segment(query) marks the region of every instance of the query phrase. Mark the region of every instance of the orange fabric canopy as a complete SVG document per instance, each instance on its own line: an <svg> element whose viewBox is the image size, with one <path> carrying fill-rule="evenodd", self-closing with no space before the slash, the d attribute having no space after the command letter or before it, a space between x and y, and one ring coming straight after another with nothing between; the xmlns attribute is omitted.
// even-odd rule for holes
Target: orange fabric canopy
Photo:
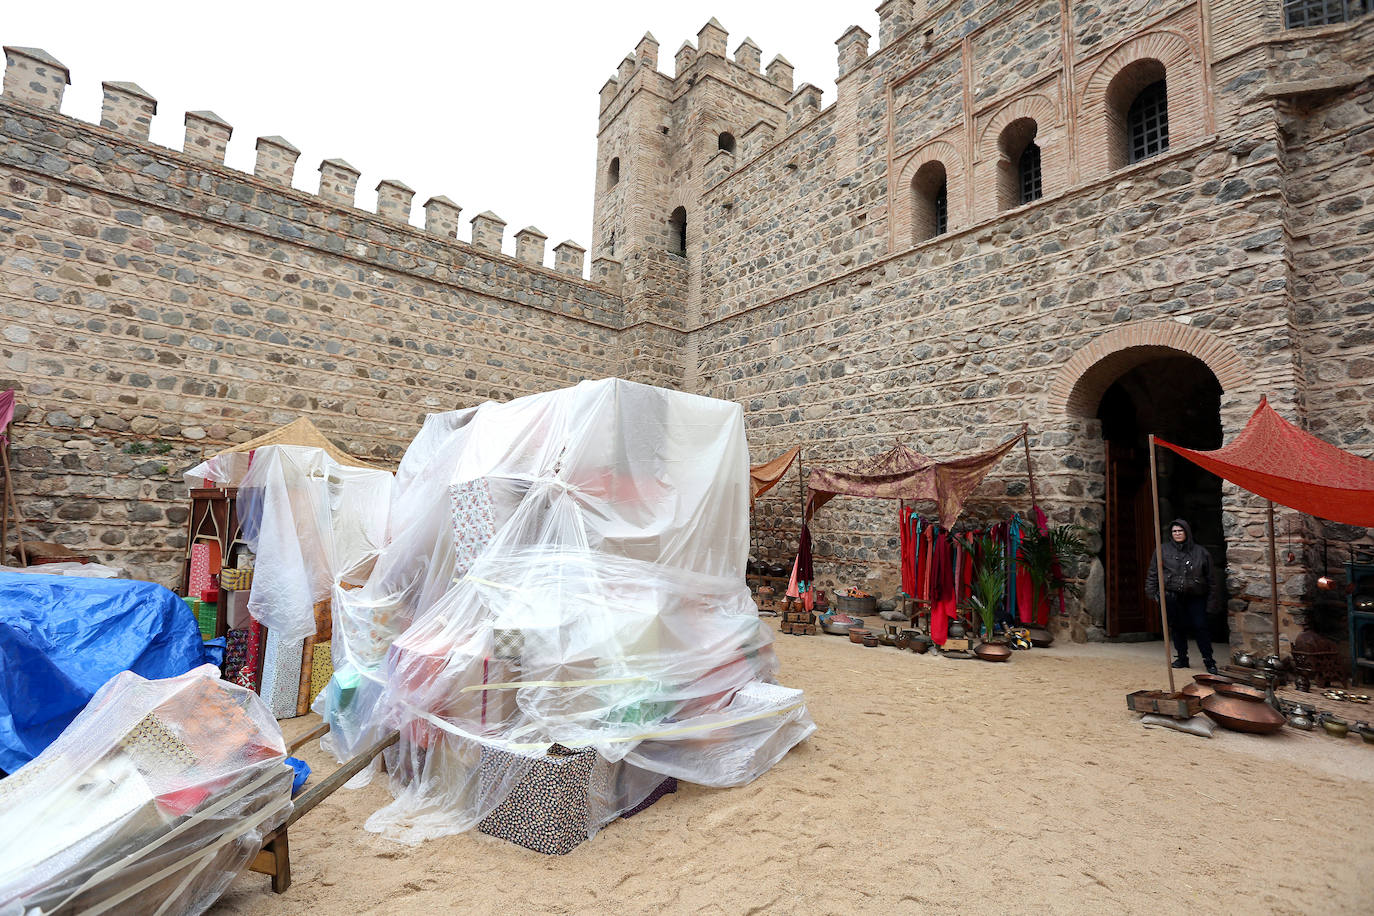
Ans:
<svg viewBox="0 0 1374 916"><path fill-rule="evenodd" d="M920 454L898 443L891 449L848 470L813 469L809 477L808 517L837 494L892 499L935 500L941 524L949 528L961 514L964 503L995 464L1026 434L1023 430L990 450L970 456L940 461Z"/></svg>
<svg viewBox="0 0 1374 916"><path fill-rule="evenodd" d="M1210 451L1197 451L1156 439L1158 443L1219 476L1251 492L1298 511L1335 522L1374 528L1374 462L1343 450L1288 423L1270 407L1264 397L1247 424L1231 443Z"/></svg>
<svg viewBox="0 0 1374 916"><path fill-rule="evenodd" d="M750 468L750 494L751 506L757 497L774 487L781 479L791 466L799 454L801 447L797 446L768 462Z"/></svg>

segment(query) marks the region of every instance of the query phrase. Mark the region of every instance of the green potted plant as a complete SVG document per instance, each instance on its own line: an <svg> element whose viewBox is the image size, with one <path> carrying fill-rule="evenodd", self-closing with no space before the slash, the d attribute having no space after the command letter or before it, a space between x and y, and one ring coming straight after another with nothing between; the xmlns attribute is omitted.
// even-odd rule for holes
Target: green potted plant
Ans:
<svg viewBox="0 0 1374 916"><path fill-rule="evenodd" d="M981 619L982 643L973 651L979 658L990 661L1006 661L1011 655L1010 649L993 641L996 612L1004 600L1007 578L1005 550L1002 545L991 536L985 536L978 541L977 564L974 571L970 603Z"/></svg>
<svg viewBox="0 0 1374 916"><path fill-rule="evenodd" d="M1032 584L1032 608L1039 608L1041 600L1066 592L1076 597L1082 594L1081 584L1066 575L1065 570L1074 569L1090 556L1083 537L1084 528L1077 525L1058 525L1048 529L1043 533L1033 527L1026 531L1020 545L1018 555L1021 562L1026 568ZM1033 645L1044 647L1053 642L1053 636L1046 628L1033 625L1029 627Z"/></svg>

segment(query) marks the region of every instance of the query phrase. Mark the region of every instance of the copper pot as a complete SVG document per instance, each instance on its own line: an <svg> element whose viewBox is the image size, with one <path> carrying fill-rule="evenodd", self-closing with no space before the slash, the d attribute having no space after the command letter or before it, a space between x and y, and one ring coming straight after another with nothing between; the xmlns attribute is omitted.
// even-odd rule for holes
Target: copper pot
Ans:
<svg viewBox="0 0 1374 916"><path fill-rule="evenodd" d="M1261 700L1215 693L1201 700L1204 713L1219 725L1237 731L1262 734L1272 733L1281 729L1286 721L1284 716Z"/></svg>
<svg viewBox="0 0 1374 916"><path fill-rule="evenodd" d="M1012 650L1007 646L1002 644L982 642L972 650L976 656L984 661L997 662L1007 662L1012 654Z"/></svg>
<svg viewBox="0 0 1374 916"><path fill-rule="evenodd" d="M1239 682L1235 679L1227 676L1208 674L1200 674L1193 676L1196 683L1213 687L1220 684L1234 684Z"/></svg>
<svg viewBox="0 0 1374 916"><path fill-rule="evenodd" d="M1214 685L1215 692L1222 695L1263 702L1268 697L1265 691L1240 684L1231 683Z"/></svg>
<svg viewBox="0 0 1374 916"><path fill-rule="evenodd" d="M861 627L851 627L848 632L850 641L857 644L862 644L865 637L872 635L868 629Z"/></svg>
<svg viewBox="0 0 1374 916"><path fill-rule="evenodd" d="M1200 700L1212 695L1215 691L1212 687L1206 684L1196 682L1185 685L1180 692L1186 695L1197 697Z"/></svg>

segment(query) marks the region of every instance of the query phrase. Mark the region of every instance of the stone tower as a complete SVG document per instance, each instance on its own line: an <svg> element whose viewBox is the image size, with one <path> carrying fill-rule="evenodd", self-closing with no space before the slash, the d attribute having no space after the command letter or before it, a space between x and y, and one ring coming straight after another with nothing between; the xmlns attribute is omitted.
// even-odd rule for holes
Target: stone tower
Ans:
<svg viewBox="0 0 1374 916"><path fill-rule="evenodd" d="M705 191L780 138L792 92L792 66L779 55L763 71L759 46L746 37L729 57L727 31L713 18L698 33L697 45L685 41L675 56L675 75L671 77L657 71L659 43L647 33L601 89L593 239L594 276L621 276L627 333L646 344L641 352L631 340L626 348L626 376L690 389L692 331L701 321L701 256L709 242L703 230L701 198Z"/></svg>

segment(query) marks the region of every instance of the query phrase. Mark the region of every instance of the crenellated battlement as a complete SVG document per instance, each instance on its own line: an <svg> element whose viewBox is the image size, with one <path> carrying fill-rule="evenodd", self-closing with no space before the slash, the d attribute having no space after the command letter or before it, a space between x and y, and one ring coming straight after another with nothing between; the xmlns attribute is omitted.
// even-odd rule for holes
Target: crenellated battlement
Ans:
<svg viewBox="0 0 1374 916"><path fill-rule="evenodd" d="M467 242L458 241L456 230L461 207L440 195L426 201L424 226L411 228L497 256L509 257L566 278L583 276L583 264L572 252L582 249L574 243L556 264L544 265L544 244L517 243L513 256L501 253L503 221L488 212L473 220L473 233ZM71 81L68 67L41 49L5 45L4 100L59 115L65 90ZM152 120L158 112L157 98L134 82L108 81L102 83L102 106L98 127L150 146ZM224 163L234 127L211 110L186 112L184 146L179 152L202 163L236 172ZM264 136L255 139L256 158L252 174L256 179L292 190L300 150L282 136ZM317 198L326 205L356 209L356 191L361 172L342 159L332 158L320 162ZM377 186L376 216L388 222L410 226L414 191L397 179L383 179ZM634 56L627 57L623 70L633 71L640 61L647 66L656 65L657 42L647 33Z"/></svg>
<svg viewBox="0 0 1374 916"><path fill-rule="evenodd" d="M615 74L600 89L600 110L604 113L632 84L639 73L650 73L676 86L689 78L689 73L708 60L730 68L739 76L748 75L788 93L793 91L794 66L779 53L764 67L761 47L747 36L730 56L728 49L728 32L714 16L699 30L695 44L690 40L685 40L674 55L674 72L671 77L657 70L659 43L651 33L645 33L633 52L622 59Z"/></svg>

